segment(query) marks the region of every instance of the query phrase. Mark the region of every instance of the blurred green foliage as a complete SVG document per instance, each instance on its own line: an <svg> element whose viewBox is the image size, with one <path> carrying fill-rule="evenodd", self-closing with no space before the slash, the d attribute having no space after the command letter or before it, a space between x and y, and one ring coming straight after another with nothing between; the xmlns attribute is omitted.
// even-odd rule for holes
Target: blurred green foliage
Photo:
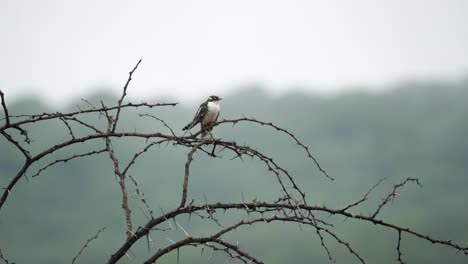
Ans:
<svg viewBox="0 0 468 264"><path fill-rule="evenodd" d="M468 197L468 81L452 83L431 81L402 83L384 92L374 94L355 92L328 97L314 96L299 92L293 92L280 96L272 96L259 87L249 87L224 97L221 118L254 117L288 129L309 146L321 164L336 180L332 182L326 179L290 138L266 127L250 124L217 127L214 131L215 136L247 144L264 152L288 169L306 192L310 203L338 208L358 199L382 177L388 177L367 202L353 211L371 213L391 187L405 177L418 177L423 185L423 189L411 185L401 190L396 200L383 210L381 217L393 223L409 227L437 238L451 239L463 244L468 240L468 208L466 204ZM52 167L38 177L21 180L0 212L0 246L5 256L18 263L69 263L87 239L103 226L108 227L97 240L92 242L77 262L86 263L102 263L125 240L125 228L119 188L106 153L89 158L84 158ZM234 156L226 152L223 159L212 158L198 152L192 165L189 196L197 201L236 201L257 199L269 201L281 193L274 176L268 173L262 163L255 160L229 160ZM313 229L292 224L274 224L242 228L226 238L239 242L240 246L267 263L330 263ZM156 147L139 160L131 173L138 181L156 215L179 204L186 150L169 144ZM336 232L370 263L395 263L397 233L353 220L335 220ZM146 118L135 118L136 113L150 113L163 119L177 131L191 119L197 107L181 104L177 106L143 110L125 110L120 128L127 131L167 131L159 122ZM402 243L404 258L409 263L468 263L468 258L452 250L404 235ZM31 147L35 152L69 137L66 127L59 121L26 126L33 141ZM0 142L0 186L5 186L21 165L21 155L2 138ZM208 249L201 256L199 248L182 248L180 263L224 263L226 256L217 252L210 258ZM104 147L104 140L95 140L60 151L33 167L27 174L32 175L50 161L83 152L92 147ZM33 99L24 99L10 106L11 114L38 113L57 110ZM142 139L119 139L114 142L119 157L124 161L146 144ZM181 218L177 221L193 236L212 233L217 227L192 217L191 221ZM180 229L152 233L156 249L184 236ZM332 254L339 263L357 263L356 259L344 248L327 238ZM134 257L122 259L121 263L140 263L149 256L145 243L140 242L133 251ZM146 221L139 208L139 200L135 196L130 200L135 217L135 226L143 225ZM117 98L103 94L92 97L90 101L116 102ZM228 223L237 220L239 215L224 215L219 211L218 216ZM175 263L177 257L175 253L163 257L161 263ZM105 124L93 115L84 118ZM161 98L152 98L149 102L171 101ZM61 111L76 110L74 103Z"/></svg>

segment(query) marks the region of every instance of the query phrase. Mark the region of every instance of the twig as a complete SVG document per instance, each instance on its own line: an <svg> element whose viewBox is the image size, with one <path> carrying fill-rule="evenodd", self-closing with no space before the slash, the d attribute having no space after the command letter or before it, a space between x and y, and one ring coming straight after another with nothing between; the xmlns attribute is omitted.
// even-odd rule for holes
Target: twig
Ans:
<svg viewBox="0 0 468 264"><path fill-rule="evenodd" d="M1 134L10 142L22 153L26 160L30 160L31 158L31 156L30 152L23 147L22 147L20 143L12 138L8 133L4 131L0 131Z"/></svg>
<svg viewBox="0 0 468 264"><path fill-rule="evenodd" d="M153 214L153 210L151 208L148 204L146 198L145 200L144 194L139 188L137 180L132 176L130 174L129 177L134 184L136 189L136 191L139 196L141 201L145 206L152 219L154 218Z"/></svg>
<svg viewBox="0 0 468 264"><path fill-rule="evenodd" d="M1 105L2 105L4 111L5 117L5 124L4 126L6 127L10 125L10 118L7 107L5 101L4 94L2 90L0 90Z"/></svg>
<svg viewBox="0 0 468 264"><path fill-rule="evenodd" d="M81 154L74 155L70 157L63 159L58 159L50 163L38 170L38 172L33 175L32 176L32 177L36 177L38 176L44 171L50 167L58 163L62 163L60 162L66 163L71 160L78 158L89 156L102 153L107 151L107 149L102 149L100 150L96 150Z"/></svg>
<svg viewBox="0 0 468 264"><path fill-rule="evenodd" d="M104 230L105 230L105 227L99 229L96 234L92 237L88 239L87 240L84 245L73 259L72 262L72 264L74 264L77 259L82 253L91 241L92 241L98 238L99 234Z"/></svg>
<svg viewBox="0 0 468 264"><path fill-rule="evenodd" d="M128 86L132 78L133 73L135 72L142 60L142 58L140 58L136 65L134 67L129 73L129 76L125 85L124 84L122 95L118 102L117 107L117 111L116 115L112 128L111 132L115 132L116 127L118 122L121 110L122 103L124 98L125 98Z"/></svg>
<svg viewBox="0 0 468 264"><path fill-rule="evenodd" d="M401 233L403 231L399 230L398 231L398 238L397 247L396 247L398 255L397 260L400 264L404 264L405 263L402 258L401 247L400 249L401 243L401 238L402 240Z"/></svg>
<svg viewBox="0 0 468 264"><path fill-rule="evenodd" d="M360 204L368 199L368 197L373 190L382 182L387 179L385 178L381 178L377 183L373 185L363 197L359 200L355 202L350 204L342 209L344 211L345 211Z"/></svg>
<svg viewBox="0 0 468 264"><path fill-rule="evenodd" d="M231 123L234 125L238 123L239 122L244 122L242 121L257 123L261 125L264 125L269 126L288 135L290 137L300 146L305 150L309 158L312 159L319 170L322 173L330 180L334 180L320 165L314 156L310 153L309 148L309 147L304 144L300 141L298 140L296 136L287 130L283 128L279 127L275 125L271 122L265 122L261 121L251 118L243 118L228 120L229 119L222 120L216 123L214 126L224 123Z"/></svg>
<svg viewBox="0 0 468 264"><path fill-rule="evenodd" d="M400 183L393 186L393 191L386 196L381 203L372 215L372 218L375 218L379 213L384 206L390 201L394 199L397 195L397 190L401 187L405 186L408 182L413 182L417 184L421 187L423 187L422 186L417 178L406 178L405 180Z"/></svg>

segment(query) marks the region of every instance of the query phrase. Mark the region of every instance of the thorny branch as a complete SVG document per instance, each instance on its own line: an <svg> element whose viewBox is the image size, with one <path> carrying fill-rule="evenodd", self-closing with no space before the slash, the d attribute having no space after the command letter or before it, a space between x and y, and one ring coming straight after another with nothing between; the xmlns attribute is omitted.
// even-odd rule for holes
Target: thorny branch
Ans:
<svg viewBox="0 0 468 264"><path fill-rule="evenodd" d="M187 198L188 186L188 180L190 173L190 166L193 160L193 156L196 151L203 143L203 141L192 147L192 148L188 154L187 155L187 160L185 164L185 171L183 184L182 193L182 197L181 202L179 206L179 208L181 208L185 206Z"/></svg>
<svg viewBox="0 0 468 264"><path fill-rule="evenodd" d="M378 215L380 211L387 203L395 198L398 194L397 195L397 190L401 187L405 186L408 182L413 182L422 187L422 186L417 178L406 178L405 180L400 183L393 186L393 191L386 196L376 210L372 215L373 219L374 218Z"/></svg>
<svg viewBox="0 0 468 264"><path fill-rule="evenodd" d="M87 240L83 246L80 250L74 257L72 261L72 264L74 264L77 259L82 253L91 241L97 239L100 233L105 230L105 227L104 227L100 229L99 229L96 234L92 237L88 239Z"/></svg>
<svg viewBox="0 0 468 264"><path fill-rule="evenodd" d="M369 189L367 193L359 200L355 202L348 205L341 210L345 211L362 203L368 200L368 197L373 190L382 182L387 178L383 178L381 179Z"/></svg>
<svg viewBox="0 0 468 264"><path fill-rule="evenodd" d="M58 163L66 163L71 160L78 158L90 156L102 153L107 151L107 149L102 149L100 150L94 150L86 153L80 154L76 154L72 156L67 158L54 160L54 161L39 169L32 177L36 177L40 175L42 172L46 170L50 167L55 165Z"/></svg>
<svg viewBox="0 0 468 264"><path fill-rule="evenodd" d="M318 169L328 178L331 180L334 180L320 165L317 160L311 153L308 146L307 146L297 139L297 137L286 129L279 127L275 125L271 122L265 122L257 120L252 118L247 118L246 117L242 118L229 120L225 119L218 122L217 125L224 123L232 123L233 126L237 124L239 122L250 122L259 124L263 126L268 126L273 128L278 131L282 132L286 134L290 137L301 147L305 150L309 158L313 160Z"/></svg>
<svg viewBox="0 0 468 264"><path fill-rule="evenodd" d="M142 239L147 238L150 255L144 263L153 263L166 254L188 246L205 248L225 253L228 259L236 259L244 263L264 263L239 245L239 241L228 241L227 235L246 226L254 226L276 222L289 222L296 223L303 227L310 227L318 239L325 254L333 261L333 250L328 244L330 240L343 247L361 263L365 263L365 258L354 249L351 242L343 240L335 228L331 219L349 219L383 227L398 232L396 244L398 262L403 263L401 248L403 233L435 244L447 246L468 256L468 247L450 240L437 239L431 236L400 225L393 224L378 217L381 210L396 197L398 189L411 182L420 185L418 178L407 178L398 184L394 185L390 193L377 205L377 209L373 212L355 214L350 211L368 200L374 190L384 179L379 180L359 200L349 203L338 210L324 205L312 205L306 199L306 193L296 181L293 176L279 161L251 146L217 138L199 138L202 131L186 136L179 136L176 129L172 128L168 122L150 113L137 115L141 118L149 117L163 124L167 131L157 131L152 133L130 132L123 131L118 124L122 111L129 108L142 109L151 109L155 107L176 106L178 103L123 103L133 75L141 62L141 58L130 72L120 97L115 106L106 106L102 101L99 107L84 99L87 108L67 113L47 113L28 115L10 115L4 97L4 93L0 91L1 103L5 117L0 120L5 120L0 132L25 158L21 167L4 189L0 201L0 210L6 203L7 199L20 179L24 177L34 163L39 162L63 149L73 148L75 144L86 142L94 143L91 148L79 154L54 159L43 166L32 176L37 176L56 164L69 162L79 158L107 153L113 165L113 170L120 187L126 228L126 240L109 256L108 263L116 263L124 256ZM259 160L275 178L280 192L273 202L253 200L247 203L242 197L242 202L209 203L205 197L204 203L197 203L189 195L190 187L189 183L190 167L194 161L193 157L197 150L199 154L214 158L221 158L231 154L233 159L246 157ZM138 175L129 175L137 160L164 143L170 143L174 146L188 150L184 170L180 204L167 212L162 211L159 215L154 213L139 185ZM56 119L64 124L63 133L69 135L68 139L35 152L28 146L23 146L23 141L29 144L31 140L23 126L45 122ZM244 117L236 119L226 119L218 122L213 126L234 125L245 122L266 127L279 132L290 139L302 149L319 171L329 179L333 180L311 153L310 148L289 131L272 123ZM132 138L145 138L145 146L134 154L127 164L122 164L112 144L114 142ZM154 250L150 245L152 232L167 232L178 228L185 234L184 238ZM199 237L193 236L175 219L190 220L192 216L200 219L213 225L212 232ZM133 229L132 217L134 213L129 202L129 189L135 191L140 199L136 200L147 220L142 226ZM102 230L88 240L71 262L74 263L91 241L96 239ZM100 122L102 115L105 123L98 126L95 121L87 121L89 116L95 116ZM23 139L19 140L9 131L19 131ZM86 134L75 134L76 128L85 128ZM225 220L239 218L239 211L247 215L233 222ZM0 257L4 262L9 263L3 256L0 250ZM127 185L127 176L134 185ZM105 146L100 147L104 140Z"/></svg>
<svg viewBox="0 0 468 264"><path fill-rule="evenodd" d="M0 93L1 103L5 116L5 125L4 125L5 127L10 125L10 119L7 107L5 101L4 94L2 90L0 90Z"/></svg>
<svg viewBox="0 0 468 264"><path fill-rule="evenodd" d="M106 145L106 149L113 164L114 168L114 173L119 184L121 190L122 198L122 208L124 211L125 219L127 227L126 232L128 239L133 235L133 230L132 219L131 214L132 212L129 206L128 199L128 193L126 185L126 174L122 173L119 167L119 161L116 155L112 146L111 141L108 136L105 140ZM110 133L113 125L118 120L115 120L110 116L105 109L104 113L108 121L108 127L106 133ZM104 109L106 108L101 101Z"/></svg>
<svg viewBox="0 0 468 264"><path fill-rule="evenodd" d="M134 72L135 72L142 60L142 58L140 58L140 59L135 66L129 73L129 76L125 85L124 86L122 95L118 102L117 107L117 111L116 115L115 120L112 125L112 132L115 132L118 120L119 120L120 113L122 108L121 107L123 100L125 97L127 93L127 89L129 84L132 79L132 76Z"/></svg>
<svg viewBox="0 0 468 264"><path fill-rule="evenodd" d="M402 258L401 247L400 249L401 243L401 239L402 241L401 234L402 233L399 229L398 232L398 240L396 250L397 248L398 257L397 255L397 260L400 264L404 264L405 263Z"/></svg>

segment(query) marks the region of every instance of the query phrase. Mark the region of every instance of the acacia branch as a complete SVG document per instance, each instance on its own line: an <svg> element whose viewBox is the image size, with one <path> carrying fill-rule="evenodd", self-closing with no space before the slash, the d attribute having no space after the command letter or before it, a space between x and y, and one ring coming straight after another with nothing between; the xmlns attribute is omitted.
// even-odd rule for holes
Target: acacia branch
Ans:
<svg viewBox="0 0 468 264"><path fill-rule="evenodd" d="M20 178L24 176L24 174L29 167L34 163L43 158L59 150L73 145L79 143L87 142L96 139L105 139L113 137L136 137L149 139L150 138L156 137L168 139L173 139L173 136L163 134L158 132L156 133L133 133L122 132L118 133L112 133L94 134L78 138L73 139L66 141L44 150L38 154L26 160L23 166L13 179L12 179L8 185L5 189L0 199L0 210L6 201L8 196L10 192L14 187Z"/></svg>
<svg viewBox="0 0 468 264"><path fill-rule="evenodd" d="M359 200L355 202L348 205L341 210L345 211L360 204L368 199L368 197L373 190L382 182L387 179L385 178L383 178L381 179L369 189L367 193Z"/></svg>
<svg viewBox="0 0 468 264"><path fill-rule="evenodd" d="M167 106L175 106L179 103L158 103L150 104L145 102L139 103L133 103L129 102L120 106L114 106L106 108L94 108L65 113L44 113L36 115L29 115L13 116L16 117L20 117L24 116L29 118L13 123L10 123L10 125L0 127L0 131L4 131L6 129L26 124L35 123L41 121L56 119L62 117L66 118L78 115L88 114L95 113L101 113L105 110L109 111L118 109L129 108L149 107L148 108Z"/></svg>
<svg viewBox="0 0 468 264"><path fill-rule="evenodd" d="M421 187L422 187L418 179L416 178L406 178L405 180L400 183L393 186L393 190L386 196L378 207L372 215L372 218L374 218L378 215L381 210L387 203L395 198L398 194L397 195L397 190L401 187L405 186L408 182L413 182L417 184Z"/></svg>
<svg viewBox="0 0 468 264"><path fill-rule="evenodd" d="M135 153L133 157L124 169L122 173L122 175L123 173L125 176L133 164L134 165L136 161L142 154L146 152L152 147L156 145L158 145L164 142L166 142L169 140L168 138L153 142L149 144L139 152Z"/></svg>
<svg viewBox="0 0 468 264"><path fill-rule="evenodd" d="M157 218L151 220L143 227L136 232L132 238L126 240L124 244L110 257L108 263L116 263L134 244L137 241L148 234L153 228L166 221L185 214L190 214L198 211L211 210L242 210L248 212L261 212L267 210L271 210L276 212L287 210L291 210L291 212L296 212L301 210L305 212L319 212L341 217L353 219L370 223L376 225L389 228L399 232L406 233L435 244L445 245L463 253L467 256L468 252L468 246L462 246L449 240L442 240L433 238L406 227L396 225L373 217L360 214L354 214L338 209L334 209L323 206L311 206L303 204L293 205L286 203L273 203L257 202L255 203L220 203L196 205L191 205L173 210ZM287 215L291 221L298 218L297 216L288 214ZM344 246L347 243L343 242Z"/></svg>
<svg viewBox="0 0 468 264"><path fill-rule="evenodd" d="M1 103L5 116L5 123L4 127L6 127L10 125L10 118L7 107L5 101L4 94L2 90L0 90L0 93Z"/></svg>
<svg viewBox="0 0 468 264"><path fill-rule="evenodd" d="M398 257L397 255L397 260L400 264L404 264L405 263L402 258L401 247L400 249L402 237L401 236L401 232L399 229L398 234L398 240L396 250L397 248Z"/></svg>
<svg viewBox="0 0 468 264"><path fill-rule="evenodd" d="M122 198L122 208L124 212L127 228L126 233L128 238L132 237L133 233L133 229L131 215L131 210L128 204L128 193L126 187L125 174L122 173L119 168L119 161L115 154L113 147L112 147L110 138L106 137L105 139L107 152L109 153L109 157L113 163L114 169L114 173L118 181L121 190ZM108 126L107 133L110 133L113 122L114 123L112 117L108 115L107 111L103 111L108 121ZM103 106L105 109L104 105Z"/></svg>
<svg viewBox="0 0 468 264"><path fill-rule="evenodd" d="M74 264L77 259L82 253L91 241L92 241L98 238L99 234L104 230L105 230L105 227L104 227L97 231L97 232L94 236L88 239L87 240L83 246L80 250L74 257L72 261L72 264Z"/></svg>
<svg viewBox="0 0 468 264"><path fill-rule="evenodd" d="M185 165L185 169L183 185L182 198L179 207L180 208L184 207L187 199L188 185L188 180L190 173L190 166L193 159L193 156L196 151L204 142L203 141L199 143L192 147L191 151L187 154L187 159Z"/></svg>
<svg viewBox="0 0 468 264"><path fill-rule="evenodd" d="M148 204L143 192L140 189L138 185L138 183L136 179L130 175L129 176L129 177L134 184L135 186L136 191L139 196L141 201L145 206L148 212L151 217L151 219L154 219L153 212L153 211L149 205ZM147 218L149 219L148 216Z"/></svg>
<svg viewBox="0 0 468 264"><path fill-rule="evenodd" d="M285 133L287 135L293 139L299 146L305 150L309 158L313 160L320 172L324 174L328 179L333 180L334 180L320 165L317 160L311 153L308 146L307 146L300 141L298 139L294 134L285 129L275 125L271 122L265 122L257 120L252 118L248 118L244 117L245 118L231 119L232 120L226 119L222 120L216 123L215 126L220 124L227 123L231 123L235 125L239 122L251 122L271 127L278 131Z"/></svg>
<svg viewBox="0 0 468 264"><path fill-rule="evenodd" d="M42 172L46 170L50 167L55 165L59 163L67 163L68 161L83 157L91 156L93 155L100 154L107 151L107 149L103 149L99 150L95 150L85 153L81 154L77 154L67 158L54 160L54 161L41 168L33 175L32 176L33 178L39 176Z"/></svg>
<svg viewBox="0 0 468 264"><path fill-rule="evenodd" d="M113 123L112 130L110 131L115 132L116 127L118 122L121 110L121 106L124 98L125 98L127 91L128 85L129 85L132 78L133 73L135 72L142 60L142 58L140 58L140 59L134 67L129 73L129 75L126 84L124 85L122 95L118 102L117 107L117 111L115 119Z"/></svg>
<svg viewBox="0 0 468 264"><path fill-rule="evenodd" d="M155 263L157 259L170 252L185 246L197 246L205 244L209 242L213 242L219 244L223 246L227 249L232 250L239 254L239 258L246 259L254 263L261 264L263 263L242 250L238 247L222 240L216 237L212 237L196 238L188 237L162 249L159 249L154 255L143 263L148 264Z"/></svg>
<svg viewBox="0 0 468 264"><path fill-rule="evenodd" d="M26 160L30 160L31 159L31 155L30 152L23 147L21 145L18 141L14 140L13 137L4 131L0 131L1 134L11 143L22 153Z"/></svg>

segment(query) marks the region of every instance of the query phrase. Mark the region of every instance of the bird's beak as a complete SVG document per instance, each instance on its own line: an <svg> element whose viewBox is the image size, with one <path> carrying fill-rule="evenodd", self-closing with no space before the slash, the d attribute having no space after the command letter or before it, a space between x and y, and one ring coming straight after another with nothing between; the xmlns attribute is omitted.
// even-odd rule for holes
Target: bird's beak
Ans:
<svg viewBox="0 0 468 264"><path fill-rule="evenodd" d="M223 99L222 98L218 98L219 101Z"/></svg>

